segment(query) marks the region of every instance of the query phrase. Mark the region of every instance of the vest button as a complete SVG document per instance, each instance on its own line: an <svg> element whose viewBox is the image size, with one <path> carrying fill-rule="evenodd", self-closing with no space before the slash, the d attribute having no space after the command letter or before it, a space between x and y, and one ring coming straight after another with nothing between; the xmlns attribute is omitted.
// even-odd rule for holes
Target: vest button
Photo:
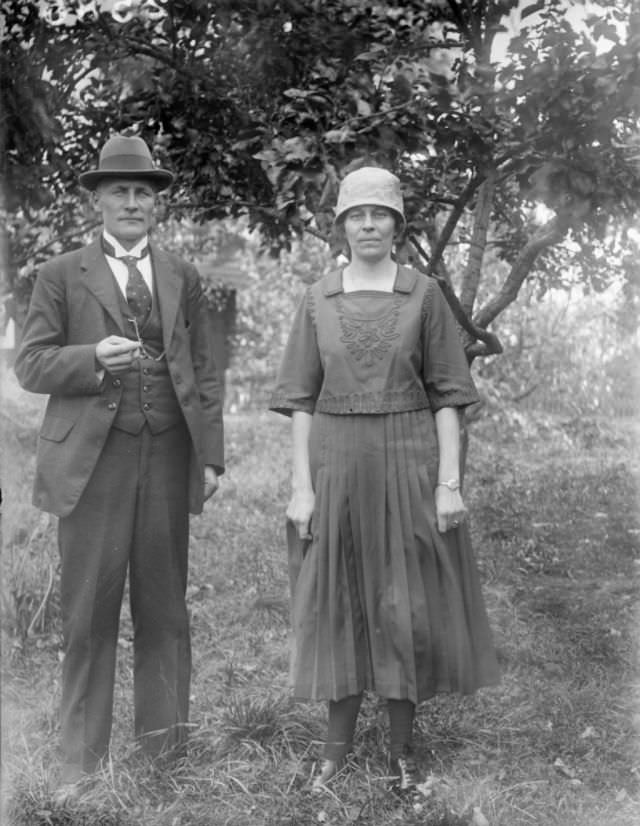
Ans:
<svg viewBox="0 0 640 826"><path fill-rule="evenodd" d="M119 379L114 379L112 383L114 387L120 387L121 385L121 380Z"/></svg>
<svg viewBox="0 0 640 826"><path fill-rule="evenodd" d="M108 409L111 410L116 410L117 406L118 405L114 402L110 402L108 405Z"/></svg>
<svg viewBox="0 0 640 826"><path fill-rule="evenodd" d="M150 386L148 385L143 385L143 388L142 388L144 392L148 392L150 390Z"/></svg>
<svg viewBox="0 0 640 826"><path fill-rule="evenodd" d="M148 410L151 408L151 404L149 403L144 403L143 408L144 410Z"/></svg>

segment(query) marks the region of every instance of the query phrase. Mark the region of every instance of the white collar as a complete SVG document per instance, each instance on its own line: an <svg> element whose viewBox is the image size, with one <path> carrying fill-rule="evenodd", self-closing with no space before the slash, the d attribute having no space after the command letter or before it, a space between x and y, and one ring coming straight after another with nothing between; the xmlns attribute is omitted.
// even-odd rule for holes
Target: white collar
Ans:
<svg viewBox="0 0 640 826"><path fill-rule="evenodd" d="M112 246L117 258L125 256L133 256L139 258L143 250L148 244L148 236L146 233L131 249L126 250L115 237L103 229L103 236Z"/></svg>

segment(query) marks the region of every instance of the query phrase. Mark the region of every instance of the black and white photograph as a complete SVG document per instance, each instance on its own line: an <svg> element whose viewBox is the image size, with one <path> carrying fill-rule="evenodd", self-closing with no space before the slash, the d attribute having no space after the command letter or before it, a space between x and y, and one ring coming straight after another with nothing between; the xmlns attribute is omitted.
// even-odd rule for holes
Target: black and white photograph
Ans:
<svg viewBox="0 0 640 826"><path fill-rule="evenodd" d="M0 823L13 826L636 826L640 814L640 0L0 0L0 666Z"/></svg>

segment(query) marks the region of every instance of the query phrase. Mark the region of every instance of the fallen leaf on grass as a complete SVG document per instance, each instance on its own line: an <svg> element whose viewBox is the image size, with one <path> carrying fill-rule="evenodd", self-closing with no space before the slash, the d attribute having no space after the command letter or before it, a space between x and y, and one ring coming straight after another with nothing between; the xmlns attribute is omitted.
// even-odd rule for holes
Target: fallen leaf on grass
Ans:
<svg viewBox="0 0 640 826"><path fill-rule="evenodd" d="M433 774L430 774L423 783L417 785L416 788L417 792L425 798L429 797L433 794L437 781Z"/></svg>
<svg viewBox="0 0 640 826"><path fill-rule="evenodd" d="M490 826L490 823L481 810L480 807L474 807L470 826Z"/></svg>
<svg viewBox="0 0 640 826"><path fill-rule="evenodd" d="M583 785L581 780L576 776L576 772L559 758L554 761L554 768L569 779L570 785L577 787Z"/></svg>
<svg viewBox="0 0 640 826"><path fill-rule="evenodd" d="M554 768L566 777L572 780L576 776L574 771L560 758L556 758L553 764Z"/></svg>

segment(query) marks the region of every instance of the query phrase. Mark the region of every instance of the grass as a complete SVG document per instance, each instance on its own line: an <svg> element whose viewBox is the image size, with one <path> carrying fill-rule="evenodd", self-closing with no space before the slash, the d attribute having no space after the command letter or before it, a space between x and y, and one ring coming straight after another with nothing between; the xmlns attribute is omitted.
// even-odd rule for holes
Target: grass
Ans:
<svg viewBox="0 0 640 826"><path fill-rule="evenodd" d="M326 712L321 704L293 703L288 690L289 615L283 514L288 492L288 424L269 414L251 413L228 416L228 472L214 502L192 524L189 600L193 637L192 733L187 755L171 768L153 767L138 756L131 741L131 627L126 608L122 616L112 762L87 796L75 806L55 807L52 798L56 750L60 668L55 523L29 506L35 429L42 408L38 400L12 392L3 402L3 469L5 498L3 572L3 822L13 826L130 826L309 826L315 824L466 826L632 826L640 817L638 732L640 727L637 686L637 582L640 571L636 444L638 430L631 422L590 422L588 431L544 420L518 432L484 419L473 425L466 484L475 544L503 673L501 685L468 698L441 696L419 708L416 741L420 758L434 769L414 801L388 795L384 755L387 727L383 704L367 695L359 721L354 763L320 799L309 795L308 780L320 751Z"/></svg>

